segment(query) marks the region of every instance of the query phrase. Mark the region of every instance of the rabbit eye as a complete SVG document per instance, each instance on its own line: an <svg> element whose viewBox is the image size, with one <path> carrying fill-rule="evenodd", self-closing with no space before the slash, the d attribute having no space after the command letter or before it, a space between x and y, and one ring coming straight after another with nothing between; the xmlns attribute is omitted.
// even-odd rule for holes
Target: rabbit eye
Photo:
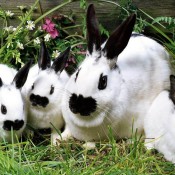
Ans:
<svg viewBox="0 0 175 175"><path fill-rule="evenodd" d="M2 105L1 106L1 113L5 115L7 112L6 106Z"/></svg>
<svg viewBox="0 0 175 175"><path fill-rule="evenodd" d="M51 84L50 95L54 93L54 86L52 85Z"/></svg>
<svg viewBox="0 0 175 175"><path fill-rule="evenodd" d="M33 91L34 87L34 83L31 88Z"/></svg>
<svg viewBox="0 0 175 175"><path fill-rule="evenodd" d="M103 76L103 74L101 74L99 80L98 89L100 90L104 90L106 88L107 84L107 75Z"/></svg>

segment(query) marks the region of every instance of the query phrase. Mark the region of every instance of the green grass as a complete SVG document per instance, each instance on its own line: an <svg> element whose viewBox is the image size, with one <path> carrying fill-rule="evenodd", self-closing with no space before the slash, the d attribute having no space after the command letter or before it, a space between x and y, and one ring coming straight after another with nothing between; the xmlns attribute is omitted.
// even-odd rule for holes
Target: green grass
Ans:
<svg viewBox="0 0 175 175"><path fill-rule="evenodd" d="M83 144L84 143L76 140L71 140L64 142L58 147L51 146L50 141L48 137L42 140L35 139L36 143L29 139L27 141L14 144L10 144L6 145L2 144L0 147L0 174L3 175L59 175L59 174L64 175L121 175L147 175L160 175L158 174L166 175L175 174L175 169L174 165L169 162L165 161L162 155L153 151L148 151L144 148L143 141L133 139L133 143L129 144L127 140L121 140L117 142L111 137L111 141L98 143L96 145L96 149L92 150L87 150L82 147Z"/></svg>

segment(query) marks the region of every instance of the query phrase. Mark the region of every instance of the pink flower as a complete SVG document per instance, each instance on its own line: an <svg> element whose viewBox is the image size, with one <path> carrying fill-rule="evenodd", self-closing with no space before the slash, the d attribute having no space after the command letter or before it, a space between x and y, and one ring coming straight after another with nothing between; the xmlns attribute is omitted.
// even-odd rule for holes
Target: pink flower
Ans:
<svg viewBox="0 0 175 175"><path fill-rule="evenodd" d="M57 29L52 30L54 31L49 32L51 36L53 39L57 37L58 35L59 37L59 31L58 33Z"/></svg>
<svg viewBox="0 0 175 175"><path fill-rule="evenodd" d="M68 61L74 63L76 63L75 58L73 56L69 58Z"/></svg>
<svg viewBox="0 0 175 175"><path fill-rule="evenodd" d="M43 29L43 30L47 31L51 36L53 39L57 37L58 35L59 37L59 32L58 31L55 27L55 24L48 18L46 18L45 23L45 25L44 23L42 27Z"/></svg>
<svg viewBox="0 0 175 175"><path fill-rule="evenodd" d="M74 57L73 56L68 59L65 67L67 67L72 64L75 64L76 62Z"/></svg>
<svg viewBox="0 0 175 175"><path fill-rule="evenodd" d="M76 47L82 49L84 47L81 45L79 45Z"/></svg>
<svg viewBox="0 0 175 175"><path fill-rule="evenodd" d="M44 23L42 27L43 29L43 30L47 31L49 33L53 31L55 26L55 24L48 18L46 18L45 23L45 25Z"/></svg>

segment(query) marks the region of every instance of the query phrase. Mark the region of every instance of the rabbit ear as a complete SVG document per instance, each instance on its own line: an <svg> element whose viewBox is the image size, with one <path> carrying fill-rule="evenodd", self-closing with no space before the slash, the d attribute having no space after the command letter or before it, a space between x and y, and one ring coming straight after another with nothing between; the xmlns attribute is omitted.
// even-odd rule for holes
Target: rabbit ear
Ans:
<svg viewBox="0 0 175 175"><path fill-rule="evenodd" d="M170 98L171 98L174 103L175 101L175 76L174 75L170 75Z"/></svg>
<svg viewBox="0 0 175 175"><path fill-rule="evenodd" d="M60 54L53 63L51 68L55 70L56 74L59 70L59 72L62 72L66 65L66 63L68 59L70 51L71 48L69 46L65 51Z"/></svg>
<svg viewBox="0 0 175 175"><path fill-rule="evenodd" d="M20 89L25 83L26 82L29 70L30 69L31 61L30 61L20 69L15 76L12 83L14 83L17 89Z"/></svg>
<svg viewBox="0 0 175 175"><path fill-rule="evenodd" d="M2 87L3 83L1 77L0 80L0 87Z"/></svg>
<svg viewBox="0 0 175 175"><path fill-rule="evenodd" d="M93 51L93 49L98 50L100 50L101 44L101 38L99 29L98 24L98 22L96 18L94 6L93 4L90 4L87 10L87 15L86 19L87 27L87 34L88 50L91 55Z"/></svg>
<svg viewBox="0 0 175 175"><path fill-rule="evenodd" d="M38 63L39 67L41 70L45 70L45 69L50 67L51 65L51 60L48 52L44 41L42 41L41 44L39 56Z"/></svg>
<svg viewBox="0 0 175 175"><path fill-rule="evenodd" d="M115 58L124 50L127 45L133 30L133 28L135 24L136 19L136 15L134 14L133 14L127 18L111 35L107 41L103 50L106 52L107 59L109 59L111 60Z"/></svg>

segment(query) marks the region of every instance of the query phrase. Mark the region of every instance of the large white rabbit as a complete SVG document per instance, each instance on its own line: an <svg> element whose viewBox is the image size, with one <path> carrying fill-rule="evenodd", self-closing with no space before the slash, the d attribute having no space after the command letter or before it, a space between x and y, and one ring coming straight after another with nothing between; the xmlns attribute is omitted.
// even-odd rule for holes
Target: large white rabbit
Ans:
<svg viewBox="0 0 175 175"><path fill-rule="evenodd" d="M146 135L145 146L149 149L154 148L156 149L163 154L166 159L175 163L175 111L175 76L171 75L170 78L171 85L170 87L170 91L165 91L161 92L155 100L154 100L152 105L144 121L145 135Z"/></svg>
<svg viewBox="0 0 175 175"><path fill-rule="evenodd" d="M74 137L81 140L88 141L107 139L109 134L109 127L111 128L115 138L130 137L133 129L134 133L136 129L138 134L143 133L143 124L144 118L151 105L152 102L161 91L169 88L169 78L170 73L169 62L169 55L162 46L155 41L142 35L136 34L131 35L135 23L136 15L132 15L125 20L111 35L105 43L101 45L99 28L95 13L94 7L92 4L88 7L87 14L87 27L88 47L86 57L75 73L70 78L65 88L62 103L62 110L66 125L65 131L62 134L62 138L66 139L72 135Z"/></svg>
<svg viewBox="0 0 175 175"><path fill-rule="evenodd" d="M18 139L21 135L26 125L26 104L25 106L24 100L21 94L21 89L23 86L27 78L30 66L30 62L24 66L17 72L15 69L11 68L6 65L2 64L0 64L0 141L4 141L3 140L8 142L17 141Z"/></svg>
<svg viewBox="0 0 175 175"><path fill-rule="evenodd" d="M69 76L64 69L68 58L69 57L70 47L63 52L52 62L50 58L46 47L44 41L41 44L40 55L38 60L38 64L31 68L29 75L28 81L26 83L25 88L26 88L24 92L28 106L28 124L35 129L52 128L51 135L53 143L58 136L57 130L63 128L64 122L61 111L61 102L62 96L64 89L65 84L68 80Z"/></svg>

